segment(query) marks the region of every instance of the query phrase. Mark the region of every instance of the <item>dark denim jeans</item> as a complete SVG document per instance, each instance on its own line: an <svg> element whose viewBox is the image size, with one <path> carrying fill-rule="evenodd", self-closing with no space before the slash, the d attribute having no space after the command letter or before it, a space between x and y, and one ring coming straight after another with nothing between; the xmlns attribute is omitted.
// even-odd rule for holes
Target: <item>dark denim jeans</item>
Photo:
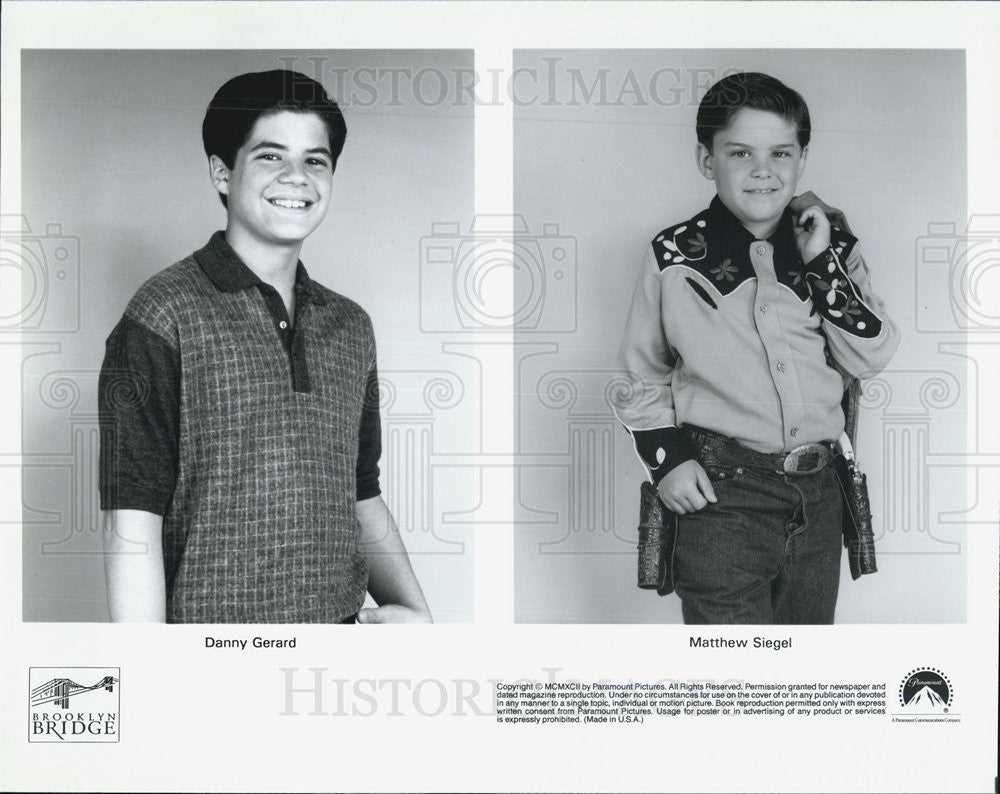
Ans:
<svg viewBox="0 0 1000 794"><path fill-rule="evenodd" d="M688 432L700 462L710 476L718 501L699 511L679 516L677 542L673 561L676 591L682 600L683 617L686 624L832 624L839 584L842 541L841 494L832 465L813 474L794 476L757 465L760 457L732 442L719 444L719 438Z"/></svg>

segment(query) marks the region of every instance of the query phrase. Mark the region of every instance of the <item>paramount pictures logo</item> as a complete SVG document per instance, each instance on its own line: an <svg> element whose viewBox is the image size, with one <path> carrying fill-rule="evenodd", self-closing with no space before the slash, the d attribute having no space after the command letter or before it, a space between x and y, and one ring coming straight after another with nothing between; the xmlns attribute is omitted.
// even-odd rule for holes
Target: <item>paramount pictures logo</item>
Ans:
<svg viewBox="0 0 1000 794"><path fill-rule="evenodd" d="M922 668L910 671L899 686L899 696L901 706L910 711L916 711L930 713L948 713L952 698L952 691L949 680L941 671L934 668Z"/></svg>
<svg viewBox="0 0 1000 794"><path fill-rule="evenodd" d="M120 668L75 667L69 668L45 668L31 667L29 671L29 742L53 742L106 743L119 741L119 721L120 699L119 688Z"/></svg>
<svg viewBox="0 0 1000 794"><path fill-rule="evenodd" d="M939 669L930 667L912 669L900 682L898 693L900 709L893 717L893 722L940 722L955 723L960 722L960 716L953 711L954 689L948 677Z"/></svg>

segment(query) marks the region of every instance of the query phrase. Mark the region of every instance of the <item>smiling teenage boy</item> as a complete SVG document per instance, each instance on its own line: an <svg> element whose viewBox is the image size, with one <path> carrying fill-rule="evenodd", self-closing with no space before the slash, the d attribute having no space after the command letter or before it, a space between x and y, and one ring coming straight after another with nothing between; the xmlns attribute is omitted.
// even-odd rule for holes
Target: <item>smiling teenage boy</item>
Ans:
<svg viewBox="0 0 1000 794"><path fill-rule="evenodd" d="M830 455L846 424L840 401L849 378L869 376L884 368L898 345L899 334L874 292L856 240L842 227L832 226L821 205L792 201L806 162L811 127L803 97L770 76L743 72L720 80L705 94L697 113L697 167L718 191L708 209L659 233L650 245L633 298L620 356L633 384L615 407L665 505L678 516L673 571L685 623L833 623L838 588L842 537L841 498Z"/></svg>
<svg viewBox="0 0 1000 794"><path fill-rule="evenodd" d="M201 130L213 183L227 209L227 225L203 248L151 278L138 290L108 340L99 389L102 430L100 486L111 619L201 623L430 622L429 611L379 487L380 428L374 339L369 318L359 306L312 280L298 258L304 240L319 226L329 206L334 170L347 133L340 109L317 82L291 71L244 74L225 83L210 103ZM380 607L360 610L367 590Z"/></svg>

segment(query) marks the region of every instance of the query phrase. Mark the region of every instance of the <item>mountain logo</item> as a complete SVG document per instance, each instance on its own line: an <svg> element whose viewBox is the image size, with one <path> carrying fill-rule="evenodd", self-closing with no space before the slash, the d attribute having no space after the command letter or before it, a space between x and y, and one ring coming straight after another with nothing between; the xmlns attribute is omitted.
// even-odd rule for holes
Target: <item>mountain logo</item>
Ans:
<svg viewBox="0 0 1000 794"><path fill-rule="evenodd" d="M908 710L935 713L947 713L953 701L953 691L950 681L944 673L934 668L919 668L909 672L899 686L900 705Z"/></svg>

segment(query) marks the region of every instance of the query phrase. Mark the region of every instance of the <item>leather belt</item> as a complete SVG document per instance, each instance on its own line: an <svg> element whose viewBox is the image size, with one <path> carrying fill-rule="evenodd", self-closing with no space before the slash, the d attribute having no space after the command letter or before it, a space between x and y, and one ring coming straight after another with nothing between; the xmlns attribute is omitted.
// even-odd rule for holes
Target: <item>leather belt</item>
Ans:
<svg viewBox="0 0 1000 794"><path fill-rule="evenodd" d="M753 468L764 469L793 476L804 476L819 472L832 462L834 457L832 442L817 442L800 445L787 453L762 453L745 447L735 440L693 425L686 425L682 428L689 436L695 447L703 447L705 452L721 453L734 461Z"/></svg>

